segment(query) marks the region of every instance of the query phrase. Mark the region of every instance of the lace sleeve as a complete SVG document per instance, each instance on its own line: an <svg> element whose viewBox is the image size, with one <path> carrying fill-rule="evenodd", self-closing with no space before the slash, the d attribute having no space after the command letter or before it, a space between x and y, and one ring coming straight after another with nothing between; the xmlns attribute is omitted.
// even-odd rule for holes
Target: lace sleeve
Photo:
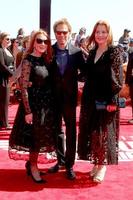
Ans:
<svg viewBox="0 0 133 200"><path fill-rule="evenodd" d="M123 76L122 61L119 50L117 47L114 47L114 49L113 47L110 55L111 59L111 64L112 80L112 91L113 95L118 94L122 87L123 83Z"/></svg>
<svg viewBox="0 0 133 200"><path fill-rule="evenodd" d="M26 60L23 60L22 64L22 68L20 80L20 85L22 94L22 98L26 114L32 113L31 112L31 111L28 98L28 92L27 90L29 86L29 80L31 68L30 62L29 61L25 59Z"/></svg>

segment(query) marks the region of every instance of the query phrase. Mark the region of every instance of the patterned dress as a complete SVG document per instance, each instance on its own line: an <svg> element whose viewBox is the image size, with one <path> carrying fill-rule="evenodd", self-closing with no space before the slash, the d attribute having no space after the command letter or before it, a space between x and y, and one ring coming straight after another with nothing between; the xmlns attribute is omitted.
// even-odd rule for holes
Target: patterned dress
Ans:
<svg viewBox="0 0 133 200"><path fill-rule="evenodd" d="M50 65L46 64L42 57L35 57L30 55L23 60L22 69L22 74L20 80L21 89L22 95L22 100L20 103L14 123L13 129L10 136L9 143L9 156L14 159L18 158L16 157L12 150L18 150L17 153L20 151L28 151L31 149L36 152L40 151L41 152L52 152L55 148L55 140L54 136L55 132L55 113L53 93L52 86L52 82L50 76ZM29 113L33 113L33 125L27 125L25 122L25 114Z"/></svg>
<svg viewBox="0 0 133 200"><path fill-rule="evenodd" d="M118 94L122 86L122 63L119 51L117 47L109 47L107 51L100 57L96 63L94 63L95 53L96 55L96 49L90 51L89 56L87 62L87 79L84 86L83 91L81 103L81 108L79 128L78 143L78 153L79 159L88 160L95 164L118 164L118 147L119 125L119 108L115 111L109 113L106 109L100 110L96 110L96 101L107 102L107 105L112 104L117 104L118 98Z"/></svg>

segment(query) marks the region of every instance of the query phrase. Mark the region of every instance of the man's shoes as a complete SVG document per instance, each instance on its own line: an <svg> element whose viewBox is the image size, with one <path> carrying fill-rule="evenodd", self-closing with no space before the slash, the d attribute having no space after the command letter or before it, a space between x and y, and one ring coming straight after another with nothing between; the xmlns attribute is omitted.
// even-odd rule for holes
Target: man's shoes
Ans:
<svg viewBox="0 0 133 200"><path fill-rule="evenodd" d="M55 173L62 169L66 168L65 167L64 165L59 165L58 163L56 164L52 167L48 169L48 173Z"/></svg>
<svg viewBox="0 0 133 200"><path fill-rule="evenodd" d="M69 180L73 180L77 178L76 177L74 170L73 172L73 168L68 168L67 170L66 168L66 173L67 177Z"/></svg>

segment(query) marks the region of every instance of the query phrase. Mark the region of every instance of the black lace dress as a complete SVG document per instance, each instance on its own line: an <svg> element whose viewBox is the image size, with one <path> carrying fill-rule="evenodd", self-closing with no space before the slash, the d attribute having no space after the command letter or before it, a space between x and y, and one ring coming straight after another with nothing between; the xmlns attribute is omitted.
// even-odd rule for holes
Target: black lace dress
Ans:
<svg viewBox="0 0 133 200"><path fill-rule="evenodd" d="M96 52L96 49L92 50L89 55L87 62L88 73L87 74L87 79L84 86L82 98L81 103L81 109L79 126L78 145L78 153L79 159L88 160L95 164L118 164L118 148L119 126L119 108L113 112L109 112L105 109L106 110L97 110L96 107L95 101L107 102L108 105L114 103L112 104L117 104L118 98L118 94L122 86L122 64L120 54L118 48L114 47L110 47L107 51L103 53L103 54L95 64L94 61L95 56Z"/></svg>
<svg viewBox="0 0 133 200"><path fill-rule="evenodd" d="M40 152L53 152L55 149L55 137L54 139L55 131L55 113L53 93L52 88L52 84L50 76L50 64L49 66L44 63L44 59L41 57L35 57L30 55L25 59L23 60L22 69L22 74L20 80L21 89L22 95L22 100L19 105L18 109L14 123L13 129L10 136L9 143L9 154L10 158L17 159L27 159L19 152L28 152L32 147L32 151L38 152L38 149L40 149ZM25 123L25 114L29 113L33 113L33 125L30 126Z"/></svg>

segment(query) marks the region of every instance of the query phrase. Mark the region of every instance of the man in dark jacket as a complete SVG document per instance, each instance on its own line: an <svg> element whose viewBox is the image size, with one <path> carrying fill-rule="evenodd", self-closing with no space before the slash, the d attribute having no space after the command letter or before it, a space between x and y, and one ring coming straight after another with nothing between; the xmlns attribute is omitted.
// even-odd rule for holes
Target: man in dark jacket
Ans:
<svg viewBox="0 0 133 200"><path fill-rule="evenodd" d="M69 41L70 36L71 32L71 26L66 19L61 19L55 23L53 28L57 42L53 46L54 55L54 59L55 63L53 67L54 87L56 101L57 113L56 120L57 118L57 130L56 134L57 144L57 164L48 170L50 173L54 173L58 171L63 167L67 168L66 169L66 174L68 179L75 179L75 174L73 170L73 166L75 161L76 147L76 110L78 90L77 77L78 73L78 69L84 69L84 61L82 53L80 49L73 46ZM66 132L65 137L66 135L66 152L64 149L64 134L62 130L62 118L65 123Z"/></svg>

